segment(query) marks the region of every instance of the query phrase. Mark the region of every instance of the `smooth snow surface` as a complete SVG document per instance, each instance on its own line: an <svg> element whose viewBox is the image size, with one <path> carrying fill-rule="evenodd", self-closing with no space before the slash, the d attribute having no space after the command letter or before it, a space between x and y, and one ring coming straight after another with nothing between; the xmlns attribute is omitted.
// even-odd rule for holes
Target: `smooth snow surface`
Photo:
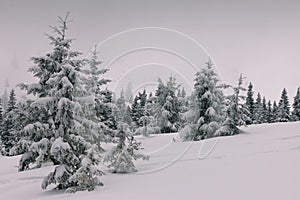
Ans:
<svg viewBox="0 0 300 200"><path fill-rule="evenodd" d="M300 200L300 122L284 123L261 125L254 125L243 129L245 133L235 136L211 139L204 141L191 143L187 142L173 142L174 134L159 135L138 138L143 142L144 151L151 155L150 161L138 161L136 165L139 172L135 174L110 174L105 167L100 167L107 173L102 179L104 185L91 192L78 192L74 194L66 194L61 191L54 190L50 187L45 192L40 187L42 180L53 168L53 166L23 172L19 172L17 167L20 156L14 157L0 157L0 200L11 200L20 199L24 200L43 199L94 200L98 199L109 200L119 199L164 200L170 199L175 200L207 199L254 200L252 199L274 200L279 199ZM204 159L198 159L201 145L202 149L200 155ZM207 154L213 146L212 153Z"/></svg>

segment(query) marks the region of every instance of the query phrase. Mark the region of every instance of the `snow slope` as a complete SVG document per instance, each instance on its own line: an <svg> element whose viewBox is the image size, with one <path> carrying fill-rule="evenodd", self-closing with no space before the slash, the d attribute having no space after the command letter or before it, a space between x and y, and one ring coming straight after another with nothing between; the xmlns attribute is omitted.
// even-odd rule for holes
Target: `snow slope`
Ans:
<svg viewBox="0 0 300 200"><path fill-rule="evenodd" d="M270 199L274 200L279 199L300 200L300 122L288 123L257 125L244 128L244 133L236 136L216 138L198 142L176 142L172 140L175 134L158 135L147 138L139 138L143 143L144 151L149 153L151 157L149 161L137 161L138 173L118 175L109 173L106 168L102 167L107 175L102 178L104 185L92 192L80 192L73 194L68 194L50 189L43 191L40 186L42 180L54 166L18 173L17 168L19 157L0 157L0 199L20 199L24 200L35 199L66 199L70 200L85 199L128 199L159 200L170 199L174 200L181 199L224 199L237 200Z"/></svg>

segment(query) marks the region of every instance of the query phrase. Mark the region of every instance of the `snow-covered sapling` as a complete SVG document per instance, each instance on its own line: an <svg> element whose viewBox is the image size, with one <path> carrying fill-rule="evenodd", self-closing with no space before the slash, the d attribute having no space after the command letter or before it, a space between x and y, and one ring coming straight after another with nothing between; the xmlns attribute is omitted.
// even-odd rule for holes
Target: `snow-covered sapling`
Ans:
<svg viewBox="0 0 300 200"><path fill-rule="evenodd" d="M133 162L134 160L141 159L148 160L149 158L150 157L139 152L140 146L141 143L136 141L133 136L127 124L125 123L120 122L118 125L118 129L116 131L115 138L116 146L114 146L106 156L103 160L108 163L108 167L111 168L112 173L129 173L136 172L136 170L135 166Z"/></svg>

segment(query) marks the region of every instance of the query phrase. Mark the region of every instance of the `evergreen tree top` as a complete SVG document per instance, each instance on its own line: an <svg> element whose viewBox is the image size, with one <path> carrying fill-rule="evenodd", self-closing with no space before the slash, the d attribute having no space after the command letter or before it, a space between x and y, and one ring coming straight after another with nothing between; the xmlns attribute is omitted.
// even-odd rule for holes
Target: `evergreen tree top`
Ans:
<svg viewBox="0 0 300 200"><path fill-rule="evenodd" d="M17 108L16 104L17 102L16 96L13 88L10 93L9 98L7 104L7 112L9 112Z"/></svg>

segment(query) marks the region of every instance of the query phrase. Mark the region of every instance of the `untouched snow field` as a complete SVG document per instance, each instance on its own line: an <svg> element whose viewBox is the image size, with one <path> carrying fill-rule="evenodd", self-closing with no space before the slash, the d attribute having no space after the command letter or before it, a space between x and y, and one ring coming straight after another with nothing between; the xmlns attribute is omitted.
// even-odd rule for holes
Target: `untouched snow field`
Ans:
<svg viewBox="0 0 300 200"><path fill-rule="evenodd" d="M106 167L102 167L106 174L102 179L104 185L91 192L78 192L74 194L66 194L61 191L57 191L50 188L44 192L40 187L42 180L54 166L23 172L17 172L19 157L0 157L0 200L27 200L40 199L44 200L55 199L82 200L87 199L92 200L96 199L109 200L119 199L164 200L168 199L177 200L185 199L189 200L196 199L203 199L208 200L215 199L246 200L261 199L265 200L300 199L300 122L287 123L255 125L243 128L244 133L236 136L216 138L198 142L173 142L175 134L157 135L147 138L139 138L143 143L144 151L150 153L150 161L138 161L136 165L139 172L135 174L110 174Z"/></svg>

